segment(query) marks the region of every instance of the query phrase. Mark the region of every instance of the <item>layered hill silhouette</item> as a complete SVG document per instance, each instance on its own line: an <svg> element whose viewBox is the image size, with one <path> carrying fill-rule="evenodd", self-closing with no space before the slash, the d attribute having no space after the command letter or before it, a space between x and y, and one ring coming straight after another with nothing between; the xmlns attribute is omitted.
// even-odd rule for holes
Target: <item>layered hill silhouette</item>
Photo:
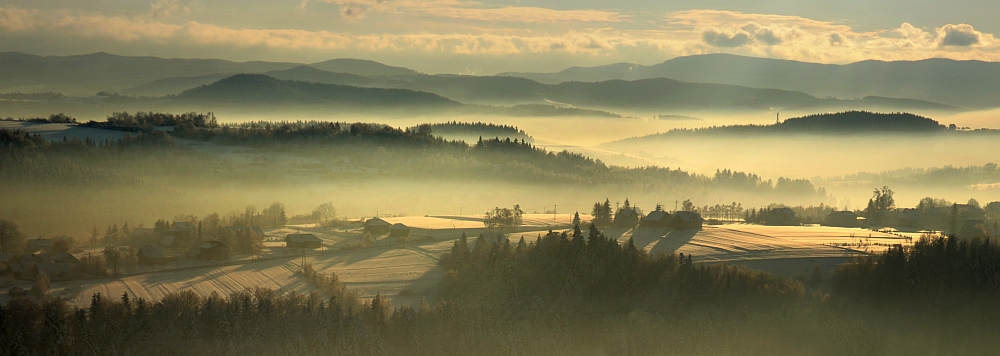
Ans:
<svg viewBox="0 0 1000 356"><path fill-rule="evenodd" d="M676 129L661 133L629 138L602 144L604 146L614 146L618 144L660 140L680 137L734 135L745 137L756 135L782 135L797 134L820 135L855 135L918 134L922 133L927 134L951 132L966 133L965 131L954 131L935 120L925 117L908 113L879 113L864 111L850 111L837 113L818 114L788 119L782 122L769 125L741 125L719 126L691 129ZM995 133L999 131L985 130L974 131L980 133L984 132Z"/></svg>
<svg viewBox="0 0 1000 356"><path fill-rule="evenodd" d="M213 83L187 90L170 98L185 101L263 105L301 104L333 104L362 107L411 106L434 107L456 107L462 104L435 94L402 89L370 88L289 80L281 80L262 74L238 74Z"/></svg>
<svg viewBox="0 0 1000 356"><path fill-rule="evenodd" d="M375 88L403 89L433 93L462 103L510 106L561 103L581 108L623 112L671 110L753 110L788 109L841 111L854 109L904 111L925 110L956 111L956 107L977 108L995 106L995 98L1000 92L1000 64L969 61L932 60L913 62L863 62L840 66L724 55L683 56L654 66L623 64L589 68L574 68L551 74L512 73L502 76L428 75L367 60L337 59L313 64L262 62L238 62L210 59L169 59L153 57L130 57L99 53L77 56L39 56L8 52L0 54L0 92L56 92L70 95L103 91L142 96L162 96L213 83L238 73L266 74L276 79Z"/></svg>
<svg viewBox="0 0 1000 356"><path fill-rule="evenodd" d="M818 98L805 93L784 90L762 89L728 85L692 83L663 78L630 81L616 80L601 82L570 82L555 84L544 84L524 78L491 76L430 75L418 74L399 76L368 77L345 73L334 73L307 66L299 66L294 68L267 72L266 75L279 79L365 87L403 89L432 93L464 103L498 105L513 105L563 103L577 107L611 111L640 110L768 110L772 108L785 108L806 110L825 109L885 108L904 110L933 110L950 111L956 108L917 100L874 97L846 100ZM184 79L171 77L141 87L145 93L164 93L169 89L177 89L178 84L206 84L217 79L211 75Z"/></svg>
<svg viewBox="0 0 1000 356"><path fill-rule="evenodd" d="M261 73L294 68L305 63L251 61L246 63L215 59L178 59L140 56L121 56L101 52L91 54L67 56L42 56L12 52L2 52L0 58L0 92L30 92L51 91L74 95L79 94L91 94L102 91L120 92L155 81L173 77L173 81L191 85L171 93L214 81L238 73ZM313 64L316 68L365 76L404 75L417 73L409 69L389 66L373 61L353 59L335 59ZM168 93L152 92L135 92L141 95L163 95Z"/></svg>
<svg viewBox="0 0 1000 356"><path fill-rule="evenodd" d="M497 75L520 77L551 84L573 81L596 82L611 80L635 80L653 78L668 78L692 82L726 84L763 88L771 88L805 92L820 97L832 96L842 98L853 98L870 96L917 99L970 109L998 107L997 98L1000 94L1000 63L976 61L959 61L947 59L929 59L917 61L900 61L888 62L871 60L842 65L822 64L785 60L749 57L726 54L707 54L674 58L659 64L648 66L624 63L593 67L574 67L555 73L502 73Z"/></svg>

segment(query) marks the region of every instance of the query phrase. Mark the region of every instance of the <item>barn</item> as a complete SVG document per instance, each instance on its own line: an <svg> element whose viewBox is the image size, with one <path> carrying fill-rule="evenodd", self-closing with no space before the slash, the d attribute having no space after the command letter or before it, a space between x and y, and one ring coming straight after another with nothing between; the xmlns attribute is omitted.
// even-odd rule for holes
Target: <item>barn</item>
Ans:
<svg viewBox="0 0 1000 356"><path fill-rule="evenodd" d="M382 219L376 217L366 221L364 224L364 230L369 233L373 235L380 235L384 234L389 233L392 225L388 222Z"/></svg>
<svg viewBox="0 0 1000 356"><path fill-rule="evenodd" d="M671 226L673 217L668 212L660 210L661 211L653 211L648 214L639 222L640 227L657 228L668 228Z"/></svg>
<svg viewBox="0 0 1000 356"><path fill-rule="evenodd" d="M679 211L674 214L672 225L675 229L701 229L705 220L697 212L691 211Z"/></svg>
<svg viewBox="0 0 1000 356"><path fill-rule="evenodd" d="M402 223L396 223L391 226L389 232L389 237L395 238L398 237L408 237L410 233L410 228Z"/></svg>
<svg viewBox="0 0 1000 356"><path fill-rule="evenodd" d="M140 248L136 255L138 264L146 265L165 264L169 262L170 258L163 247L155 246L147 246Z"/></svg>
<svg viewBox="0 0 1000 356"><path fill-rule="evenodd" d="M291 248L297 248L314 249L322 247L322 240L316 236L312 234L307 234L297 233L287 235L285 239L286 247Z"/></svg>

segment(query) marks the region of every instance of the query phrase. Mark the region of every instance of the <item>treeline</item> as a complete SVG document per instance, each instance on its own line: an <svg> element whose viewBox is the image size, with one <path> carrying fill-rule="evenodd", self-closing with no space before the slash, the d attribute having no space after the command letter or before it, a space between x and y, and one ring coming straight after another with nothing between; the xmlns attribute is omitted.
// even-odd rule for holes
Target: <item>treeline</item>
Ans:
<svg viewBox="0 0 1000 356"><path fill-rule="evenodd" d="M840 181L853 182L866 182L863 184L876 186L891 185L895 186L904 185L923 186L946 185L963 185L990 184L1000 181L1000 169L996 163L988 163L981 166L968 166L962 167L948 166L932 168L908 168L876 173L865 172L848 175L827 178L823 182L836 182Z"/></svg>
<svg viewBox="0 0 1000 356"><path fill-rule="evenodd" d="M63 113L59 113L57 114L52 114L48 117L21 118L15 119L11 117L8 117L2 121L18 121L22 122L45 123L75 123L77 122L76 118L68 116Z"/></svg>
<svg viewBox="0 0 1000 356"><path fill-rule="evenodd" d="M7 354L103 355L107 354L442 355L578 354L592 352L632 355L663 354L900 354L926 353L989 354L999 346L994 334L999 251L996 245L985 241L960 242L953 239L920 240L911 250L892 249L882 255L855 259L834 271L831 283L833 294L825 294L824 277L814 274L808 288L798 279L780 277L722 264L693 264L689 255L648 255L629 242L615 241L592 227L586 234L577 226L572 232L550 232L532 243L480 236L474 244L463 236L439 262L447 271L439 286L439 301L432 305L423 299L415 306L396 306L383 294L362 302L342 286L337 276L303 266L303 276L321 290L305 294L257 288L221 295L198 296L189 290L170 294L158 301L94 294L87 309L70 308L60 299L15 298L0 309L0 352Z"/></svg>
<svg viewBox="0 0 1000 356"><path fill-rule="evenodd" d="M791 118L779 123L771 124L758 124L715 126L696 128L678 128L662 133L613 141L612 144L619 143L640 139L654 139L674 136L713 135L789 134L794 133L823 134L877 134L900 133L925 133L944 132L948 129L932 119L908 113L877 113L865 111L849 111L836 113L818 114L795 118Z"/></svg>
<svg viewBox="0 0 1000 356"><path fill-rule="evenodd" d="M429 124L432 133L436 135L459 136L472 136L505 138L522 139L528 142L534 142L533 138L526 133L515 126L480 122L464 122L452 121L452 122Z"/></svg>
<svg viewBox="0 0 1000 356"><path fill-rule="evenodd" d="M1000 295L1000 246L989 239L965 239L923 236L911 247L897 246L875 256L858 258L834 271L833 287L835 291L879 304L905 302L934 305L943 308L961 307L965 303L971 303L991 301Z"/></svg>
<svg viewBox="0 0 1000 356"><path fill-rule="evenodd" d="M171 136L161 131L126 136L117 140L109 138L102 140L72 138L59 141L50 141L36 134L30 134L22 130L0 129L0 178L7 182L53 183L68 185L79 185L96 184L104 186L124 186L133 185L143 180L137 172L127 170L115 165L109 166L103 165L108 159L121 156L125 151L129 155L144 155L151 149L161 150L173 148L175 141Z"/></svg>
<svg viewBox="0 0 1000 356"><path fill-rule="evenodd" d="M605 306L626 310L649 303L660 306L681 303L729 302L735 300L751 300L779 304L799 297L804 292L801 284L766 274L724 265L693 265L690 256L664 255L652 256L636 248L631 239L623 242L607 237L592 224L586 234L576 225L574 232L551 232L528 244L523 237L515 245L502 235L494 239L480 235L473 246L463 234L439 263L448 271L441 283L441 295L444 300L462 303L473 303L514 305L539 304L544 308L583 308Z"/></svg>
<svg viewBox="0 0 1000 356"><path fill-rule="evenodd" d="M65 95L55 92L50 91L48 92L34 92L30 93L16 92L0 93L0 99L13 100L41 100L64 99Z"/></svg>

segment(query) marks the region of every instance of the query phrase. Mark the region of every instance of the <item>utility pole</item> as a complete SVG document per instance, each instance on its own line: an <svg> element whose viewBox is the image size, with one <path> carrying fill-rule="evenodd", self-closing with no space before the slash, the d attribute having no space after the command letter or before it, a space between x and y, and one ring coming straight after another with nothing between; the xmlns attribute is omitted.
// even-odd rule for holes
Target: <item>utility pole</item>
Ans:
<svg viewBox="0 0 1000 356"><path fill-rule="evenodd" d="M553 220L556 220L557 208L557 204L554 204L553 216Z"/></svg>
<svg viewBox="0 0 1000 356"><path fill-rule="evenodd" d="M675 200L675 211L674 209L675 213L677 210L679 201L677 200Z"/></svg>

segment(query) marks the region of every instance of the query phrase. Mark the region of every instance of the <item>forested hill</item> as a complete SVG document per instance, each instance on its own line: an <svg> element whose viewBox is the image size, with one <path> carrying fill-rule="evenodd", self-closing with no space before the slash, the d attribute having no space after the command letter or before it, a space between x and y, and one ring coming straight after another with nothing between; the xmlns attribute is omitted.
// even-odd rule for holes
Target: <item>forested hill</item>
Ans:
<svg viewBox="0 0 1000 356"><path fill-rule="evenodd" d="M817 132L930 132L944 130L944 126L940 125L936 120L908 113L877 113L862 111L850 111L850 112L818 114L789 119L772 127L772 130L798 132L798 131Z"/></svg>
<svg viewBox="0 0 1000 356"><path fill-rule="evenodd" d="M783 122L769 125L741 125L719 126L691 129L675 129L667 132L638 137L629 138L612 142L607 144L638 140L654 139L678 136L703 135L761 135L784 134L848 134L853 135L907 133L928 133L961 132L972 133L968 131L955 131L932 119L908 113L878 113L863 111L850 111L846 112L818 114L788 119ZM976 130L975 133L993 133L997 130Z"/></svg>
<svg viewBox="0 0 1000 356"><path fill-rule="evenodd" d="M362 107L369 106L431 106L438 107L457 106L461 104L435 94L402 89L367 88L342 85L280 80L266 75L256 74L238 74L218 81L214 83L187 90L173 97L174 99L204 102L250 104L338 104Z"/></svg>

